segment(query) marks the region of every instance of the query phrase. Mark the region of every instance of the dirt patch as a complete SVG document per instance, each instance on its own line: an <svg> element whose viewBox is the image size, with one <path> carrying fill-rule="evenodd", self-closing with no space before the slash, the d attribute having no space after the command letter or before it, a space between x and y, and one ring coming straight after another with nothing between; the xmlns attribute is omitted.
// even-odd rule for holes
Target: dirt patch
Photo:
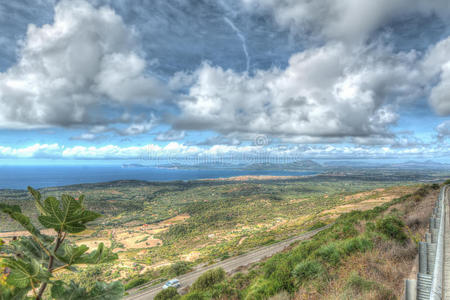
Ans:
<svg viewBox="0 0 450 300"><path fill-rule="evenodd" d="M171 225L182 222L189 218L191 216L187 214L181 214L166 220L159 223L159 225Z"/></svg>
<svg viewBox="0 0 450 300"><path fill-rule="evenodd" d="M162 245L162 240L154 238L153 236L143 235L135 235L133 236L119 240L127 249L145 248L154 247L158 245Z"/></svg>
<svg viewBox="0 0 450 300"><path fill-rule="evenodd" d="M182 260L192 262L200 258L201 254L201 253L197 251L193 251L188 254L184 255L181 256Z"/></svg>
<svg viewBox="0 0 450 300"><path fill-rule="evenodd" d="M364 192L351 195L345 196L344 199L346 201L351 201L356 200L374 195L381 192L384 192L385 190L384 188L380 188L370 191Z"/></svg>
<svg viewBox="0 0 450 300"><path fill-rule="evenodd" d="M359 199L364 199L377 195L378 197L361 201L356 203L347 204L341 205L329 210L322 211L320 215L330 215L336 217L343 213L350 212L354 210L359 210L364 211L372 209L377 206L391 201L395 199L410 193L412 191L411 187L405 187L403 188L396 188L387 190L385 189L377 189L370 191L365 192L347 196L345 198L346 201L351 201L353 202Z"/></svg>

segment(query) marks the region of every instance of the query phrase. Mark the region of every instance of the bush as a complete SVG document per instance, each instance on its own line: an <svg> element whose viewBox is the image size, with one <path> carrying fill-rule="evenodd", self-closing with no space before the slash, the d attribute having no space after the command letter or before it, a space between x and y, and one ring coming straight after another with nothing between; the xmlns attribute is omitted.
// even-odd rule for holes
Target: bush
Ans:
<svg viewBox="0 0 450 300"><path fill-rule="evenodd" d="M193 291L186 295L181 299L186 300L205 300L209 297L207 297L202 293L197 291Z"/></svg>
<svg viewBox="0 0 450 300"><path fill-rule="evenodd" d="M216 299L240 299L241 297L241 293L238 288L229 282L222 282L224 283L216 284L214 288L211 293L211 298Z"/></svg>
<svg viewBox="0 0 450 300"><path fill-rule="evenodd" d="M349 255L355 252L364 252L373 248L373 242L369 239L362 237L357 237L350 239L346 240L343 242L341 247L343 251L346 255Z"/></svg>
<svg viewBox="0 0 450 300"><path fill-rule="evenodd" d="M405 242L408 238L408 237L404 231L404 222L397 217L391 215L377 221L376 224L376 230L383 234L389 238L402 242Z"/></svg>
<svg viewBox="0 0 450 300"><path fill-rule="evenodd" d="M178 276L186 273L190 271L191 269L191 267L189 263L184 261L180 261L173 264L170 267L169 273L170 271L171 275Z"/></svg>
<svg viewBox="0 0 450 300"><path fill-rule="evenodd" d="M264 300L276 294L278 291L274 285L275 284L271 281L266 279L259 279L250 287L247 295L245 299L248 300Z"/></svg>
<svg viewBox="0 0 450 300"><path fill-rule="evenodd" d="M136 278L132 279L124 285L125 290L128 290L137 286L147 283L149 280L147 278L139 277L141 278Z"/></svg>
<svg viewBox="0 0 450 300"><path fill-rule="evenodd" d="M226 275L225 271L221 268L217 268L215 269L209 270L204 273L196 280L192 286L192 290L202 291L210 288L214 285L220 282L225 279L225 275Z"/></svg>
<svg viewBox="0 0 450 300"><path fill-rule="evenodd" d="M351 290L357 294L362 294L365 292L371 292L376 291L376 296L372 299L392 300L397 299L395 295L391 290L376 282L367 280L358 275L356 272L352 272L352 273L348 279L346 286L346 288Z"/></svg>
<svg viewBox="0 0 450 300"><path fill-rule="evenodd" d="M308 260L300 263L296 265L292 273L299 283L301 283L308 280L320 278L325 272L325 268L322 265L322 264L316 261L312 260Z"/></svg>
<svg viewBox="0 0 450 300"><path fill-rule="evenodd" d="M374 289L375 285L375 283L371 281L369 281L365 279L360 276L356 272L352 272L347 281L346 288L351 289L355 292L359 294L363 292L368 291Z"/></svg>
<svg viewBox="0 0 450 300"><path fill-rule="evenodd" d="M178 294L177 289L173 287L168 287L170 288L164 289L156 295L154 299L157 300L173 300L180 299L180 295Z"/></svg>
<svg viewBox="0 0 450 300"><path fill-rule="evenodd" d="M309 232L310 231L321 228L327 225L324 222L318 221L308 228Z"/></svg>
<svg viewBox="0 0 450 300"><path fill-rule="evenodd" d="M292 292L294 292L294 283L291 276L292 270L292 264L289 263L291 259L284 259L279 262L276 266L273 273L270 274L270 278L273 283L274 286L277 291L284 290Z"/></svg>
<svg viewBox="0 0 450 300"><path fill-rule="evenodd" d="M316 257L320 258L325 262L335 266L339 264L341 257L342 254L336 243L331 243L323 246L316 251Z"/></svg>

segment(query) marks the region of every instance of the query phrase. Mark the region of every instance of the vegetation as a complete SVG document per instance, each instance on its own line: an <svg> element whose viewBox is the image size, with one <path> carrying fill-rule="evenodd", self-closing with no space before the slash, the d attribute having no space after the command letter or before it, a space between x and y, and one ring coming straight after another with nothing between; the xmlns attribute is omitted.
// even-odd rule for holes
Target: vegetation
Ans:
<svg viewBox="0 0 450 300"><path fill-rule="evenodd" d="M408 216L406 212L412 213L412 207L417 205L415 198L419 195L422 199L437 188L430 185L422 187L412 194L398 198L367 211L354 211L341 215L336 221L334 225L318 234L310 240L301 243L288 251L273 256L262 264L257 266L247 275L240 274L222 279L217 283L211 283L205 284L205 288L192 287L187 295L181 299L190 299L191 295L204 299L226 299L231 290L234 299L266 299L284 293L295 295L299 298L312 298L375 299L397 299L397 291L378 281L367 279L360 274L353 263L357 257L388 255L392 256L393 261L413 261L416 251L416 246L412 241L414 237L404 221ZM333 295L324 296L330 292L329 284L333 284L335 290L337 284L341 286ZM355 270L346 276L341 273L349 268ZM372 269L381 270L379 266L370 261ZM421 226L425 227L427 222L421 222ZM362 265L362 270L371 269ZM227 285L227 289L222 288Z"/></svg>
<svg viewBox="0 0 450 300"><path fill-rule="evenodd" d="M206 290L210 288L224 279L226 274L224 270L221 268L211 270L207 271L200 276L194 283L191 288L193 291L198 290L196 291L201 291Z"/></svg>
<svg viewBox="0 0 450 300"><path fill-rule="evenodd" d="M296 254L289 258L283 252L247 273L225 278L207 288L192 289L183 299L222 298L239 299L275 296L281 293L295 294L300 289L322 291L327 282L335 280L335 271L344 268L349 258L379 250L380 244L393 243L390 248L413 249L410 242L418 240L417 233L427 216L418 215L406 218L401 212L376 209L369 210L377 205L386 206L391 199L399 198L418 189L417 183L403 181L404 176L359 175L324 175L294 179L278 179L233 181L221 180L161 183L153 183L134 181L123 181L41 189L42 197L60 197L64 194L69 193L79 198L83 194L87 195L82 205L91 210L102 212L106 218L92 220L87 230L67 235L64 242L79 248L83 244L92 248L109 247L109 252L120 254L120 260L108 260L99 265L85 265L78 267L77 272L71 272L71 268L52 273L51 282L61 281L66 289L73 283L88 293L96 288L95 281L111 282L120 280L127 291L143 284L157 284L190 271L197 264L204 263L209 264L304 232L322 227L348 211L360 209L364 210L339 217L333 227L334 233L320 240L321 233L309 243L303 243L293 250ZM30 216L30 221L41 234L50 234L40 220L41 213L30 205L34 198L26 196L22 191L0 190L0 203L6 206L18 205L23 213ZM13 244L12 237L24 235L19 232L7 232L21 228L6 219L7 214L0 214L0 238L6 239L8 247ZM428 186L409 196L407 201L419 205L431 188ZM359 272L360 277L374 281L363 273ZM45 292L49 295L53 289L47 288Z"/></svg>
<svg viewBox="0 0 450 300"><path fill-rule="evenodd" d="M69 234L76 234L86 230L86 224L101 216L97 213L84 208L84 195L76 199L68 195L62 195L61 201L54 197L49 197L43 200L39 192L29 187L29 191L33 196L39 215L38 220L43 227L54 230L55 236L42 234L32 223L29 217L25 216L18 205L9 205L0 203L0 210L25 228L31 236L23 236L15 239L0 249L0 266L8 269L8 274L1 292L1 299L26 299L30 289L35 299L42 299L45 293L50 294L53 299L87 299L91 298L114 299L120 299L123 294L123 287L120 282L106 283L98 282L89 290L78 285L74 282L66 283L60 280L54 280L54 274L63 270L74 270L74 265L85 264L99 264L109 262L118 257L101 243L96 250L88 253L89 248L85 245L77 246L69 242L66 238Z"/></svg>
<svg viewBox="0 0 450 300"><path fill-rule="evenodd" d="M180 298L180 296L177 291L177 289L173 287L169 287L169 288L163 290L156 295L154 299L157 300L175 300Z"/></svg>

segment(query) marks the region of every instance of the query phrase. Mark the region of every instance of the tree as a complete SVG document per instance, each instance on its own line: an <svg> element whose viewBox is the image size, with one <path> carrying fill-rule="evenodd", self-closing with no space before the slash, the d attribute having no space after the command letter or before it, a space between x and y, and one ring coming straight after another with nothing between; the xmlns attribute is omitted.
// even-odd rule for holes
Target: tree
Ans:
<svg viewBox="0 0 450 300"><path fill-rule="evenodd" d="M124 292L121 282L103 283L97 282L92 289L88 290L72 281L68 284L54 278L53 274L63 269L72 271L76 270L74 266L80 264L96 264L105 263L117 259L117 255L101 243L97 249L88 253L89 248L84 245L77 246L65 239L69 234L80 233L86 229L86 224L102 216L95 212L87 210L84 206L84 195L80 196L78 200L68 195L62 195L60 200L54 197L49 197L43 200L40 193L28 186L28 191L32 194L36 206L40 214L38 218L39 223L44 227L55 231L55 236L44 235L32 223L29 217L25 216L18 205L9 205L0 203L0 211L7 214L14 220L22 225L30 234L13 240L9 244L1 246L0 251L0 270L5 267L8 271L5 284L12 288L0 290L0 299L28 299L27 295L31 290L34 299L41 299L49 285L52 299L121 299Z"/></svg>

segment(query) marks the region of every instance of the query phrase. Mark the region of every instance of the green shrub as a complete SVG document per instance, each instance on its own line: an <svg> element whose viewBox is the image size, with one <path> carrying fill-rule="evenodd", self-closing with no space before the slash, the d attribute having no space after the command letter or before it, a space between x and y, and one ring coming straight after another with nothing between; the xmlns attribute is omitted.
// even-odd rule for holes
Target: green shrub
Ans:
<svg viewBox="0 0 450 300"><path fill-rule="evenodd" d="M384 286L376 282L367 280L363 278L356 272L352 272L347 281L346 288L357 294L362 294L365 292L371 292L375 291L377 296L376 299L391 300L397 299L395 295L392 290L388 289Z"/></svg>
<svg viewBox="0 0 450 300"><path fill-rule="evenodd" d="M318 221L308 228L309 232L310 231L321 228L327 225L324 222Z"/></svg>
<svg viewBox="0 0 450 300"><path fill-rule="evenodd" d="M408 237L404 231L405 226L402 220L395 216L390 215L381 219L379 219L376 223L376 230L383 234L389 238L402 242L405 242L408 238Z"/></svg>
<svg viewBox="0 0 450 300"><path fill-rule="evenodd" d="M341 248L346 255L349 255L355 252L364 252L373 248L373 242L369 239L362 237L357 237L349 239L348 239L342 242Z"/></svg>
<svg viewBox="0 0 450 300"><path fill-rule="evenodd" d="M342 254L339 248L336 243L330 243L330 244L322 246L322 247L318 249L315 253L316 257L320 258L321 259L325 262L335 266L338 265L341 259Z"/></svg>
<svg viewBox="0 0 450 300"><path fill-rule="evenodd" d="M273 283L274 288L275 287L276 291L285 290L290 292L294 292L294 283L291 276L292 271L292 267L290 263L290 258L282 260L276 265L275 271L271 274L270 273L270 278Z"/></svg>
<svg viewBox="0 0 450 300"><path fill-rule="evenodd" d="M170 267L169 273L172 275L177 276L184 274L188 272L192 269L190 264L188 262L184 261L180 261L173 264Z"/></svg>
<svg viewBox="0 0 450 300"><path fill-rule="evenodd" d="M138 277L131 280L124 285L125 290L128 290L137 286L147 283L149 280L146 278L142 277Z"/></svg>
<svg viewBox="0 0 450 300"><path fill-rule="evenodd" d="M371 281L369 281L361 277L358 273L354 272L352 272L348 279L346 284L346 288L351 289L355 292L359 294L363 292L368 291L374 289L375 285L375 283Z"/></svg>
<svg viewBox="0 0 450 300"><path fill-rule="evenodd" d="M209 297L208 297L201 292L197 291L193 291L189 293L182 297L183 300L205 300L211 298Z"/></svg>
<svg viewBox="0 0 450 300"><path fill-rule="evenodd" d="M156 295L154 299L157 300L173 300L180 299L180 295L178 293L176 288L174 287L170 287L166 289L164 289Z"/></svg>
<svg viewBox="0 0 450 300"><path fill-rule="evenodd" d="M308 260L300 263L296 265L292 273L299 283L301 283L308 280L316 279L320 277L325 273L325 269L322 265L322 264L316 261L312 260Z"/></svg>
<svg viewBox="0 0 450 300"><path fill-rule="evenodd" d="M246 295L245 300L263 300L267 299L271 296L275 295L278 291L273 282L269 280L265 279L258 279L254 284L250 286L247 296Z"/></svg>
<svg viewBox="0 0 450 300"><path fill-rule="evenodd" d="M236 286L235 286L229 283L231 282L222 282L224 283L216 284L211 292L211 298L216 299L240 299L241 297L241 293Z"/></svg>
<svg viewBox="0 0 450 300"><path fill-rule="evenodd" d="M221 268L217 268L215 269L209 270L202 274L194 283L191 288L191 289L195 291L195 290L199 291L206 290L210 288L214 285L224 280L226 275L225 271Z"/></svg>

